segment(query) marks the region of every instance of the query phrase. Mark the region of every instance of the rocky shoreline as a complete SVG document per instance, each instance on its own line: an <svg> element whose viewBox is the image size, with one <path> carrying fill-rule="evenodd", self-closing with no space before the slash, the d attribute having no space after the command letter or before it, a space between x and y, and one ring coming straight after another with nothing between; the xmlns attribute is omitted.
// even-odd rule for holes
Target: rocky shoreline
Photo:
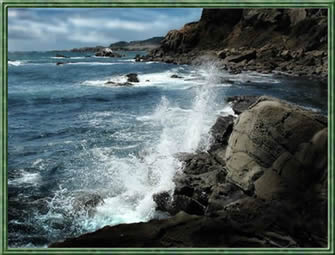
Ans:
<svg viewBox="0 0 335 255"><path fill-rule="evenodd" d="M278 248L327 247L328 205L328 121L326 116L282 100L265 96L237 96L226 99L231 104L235 114L227 116L219 116L210 131L212 140L208 150L191 154L181 153L175 156L183 163L183 169L174 179L175 189L154 194L153 199L156 203L156 210L168 213L171 217L164 219L154 219L148 222L107 226L92 233L50 244L49 248L62 247L178 247L271 247ZM318 80L323 86L327 85L328 70L327 17L327 9L300 9L204 9L200 21L187 24L179 30L172 30L164 37L159 47L151 51L145 56L136 56L135 61L162 61L167 63L200 65L205 62L213 61L222 69L238 75L241 71L256 71L262 73L275 73L302 77ZM134 74L129 79L136 78Z"/></svg>
<svg viewBox="0 0 335 255"><path fill-rule="evenodd" d="M49 247L218 247L269 247L284 248L307 247L327 247L327 196L328 192L327 147L328 130L326 117L317 113L275 98L267 97L242 96L229 98L236 116L219 116L216 122L211 129L212 140L210 148L206 151L190 154L175 155L183 162L183 172L175 177L175 190L155 194L153 198L157 205L157 210L168 212L172 216L162 220L155 219L145 223L122 224L115 226L107 226L97 231L49 245Z"/></svg>
<svg viewBox="0 0 335 255"><path fill-rule="evenodd" d="M179 30L171 30L163 39L159 48L150 51L148 55L135 57L136 61L159 61L177 64L201 64L205 58L216 62L223 69L235 74L245 71L256 71L262 73L277 73L292 76L297 76L320 81L323 85L327 86L328 68L327 23L327 9L300 9L204 9L200 21L187 24Z"/></svg>

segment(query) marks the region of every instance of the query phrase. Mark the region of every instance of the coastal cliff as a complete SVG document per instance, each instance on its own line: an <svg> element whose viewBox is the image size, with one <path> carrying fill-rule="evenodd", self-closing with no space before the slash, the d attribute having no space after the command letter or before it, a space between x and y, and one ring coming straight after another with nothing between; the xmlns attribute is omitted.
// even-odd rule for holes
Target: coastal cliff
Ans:
<svg viewBox="0 0 335 255"><path fill-rule="evenodd" d="M175 155L184 163L182 173L175 177L176 186L174 191L164 191L154 195L153 198L157 205L157 210L168 212L172 216L162 220L155 219L145 223L122 224L115 226L107 226L97 231L49 245L49 247L282 247L327 247L327 241L327 136L327 117L281 100L269 97L229 97L237 116L219 116L211 131L213 140L209 149L204 152Z"/></svg>
<svg viewBox="0 0 335 255"><path fill-rule="evenodd" d="M153 195L157 211L168 213L169 217L165 219L156 219L146 222L108 226L94 232L51 244L49 247L239 247L266 247L287 248L310 247L327 247L328 243L327 231L328 217L327 212L328 196L328 120L324 115L272 97L262 96L236 96L226 99L234 111L234 115L219 116L210 131L212 140L209 148L205 151L175 155L183 164L182 171L174 177L175 189L163 191ZM187 24L182 29L169 31L162 41L160 46L145 56L137 56L135 61L159 61L178 64L201 64L203 59L215 60L219 67L235 74L248 70L266 73L274 72L316 79L326 85L328 73L327 9L300 9L204 9L200 21Z"/></svg>
<svg viewBox="0 0 335 255"><path fill-rule="evenodd" d="M276 72L282 72L287 74L318 79L326 83L328 71L328 52L327 39L328 35L327 16L327 9L315 9L293 8L291 9L204 9L199 21L186 24L182 29L169 31L161 42L161 46L151 51L148 55L138 59L140 61L163 61L168 63L185 64L196 64L201 61L201 56L206 55L216 59L222 63L222 67L232 73L238 73L244 70L256 71L265 73Z"/></svg>

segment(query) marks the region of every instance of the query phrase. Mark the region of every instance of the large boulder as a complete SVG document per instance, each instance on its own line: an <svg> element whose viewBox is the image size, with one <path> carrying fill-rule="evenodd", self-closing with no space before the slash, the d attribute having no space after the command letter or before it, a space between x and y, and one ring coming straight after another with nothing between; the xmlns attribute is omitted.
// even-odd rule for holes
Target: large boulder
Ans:
<svg viewBox="0 0 335 255"><path fill-rule="evenodd" d="M252 105L249 109L241 114L235 123L233 131L229 139L226 154L227 179L238 186L246 192L254 193L258 196L265 199L271 199L292 190L298 191L304 189L312 182L314 178L322 172L326 166L327 158L327 119L323 116L277 99L266 97L260 97L256 103Z"/></svg>

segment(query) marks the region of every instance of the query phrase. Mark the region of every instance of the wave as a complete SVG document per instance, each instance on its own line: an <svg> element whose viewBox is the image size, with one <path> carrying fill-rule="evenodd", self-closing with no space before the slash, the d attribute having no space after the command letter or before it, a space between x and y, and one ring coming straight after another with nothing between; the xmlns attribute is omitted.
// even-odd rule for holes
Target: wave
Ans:
<svg viewBox="0 0 335 255"><path fill-rule="evenodd" d="M11 66L20 66L24 64L26 62L22 61L17 60L13 61L8 61L8 65Z"/></svg>
<svg viewBox="0 0 335 255"><path fill-rule="evenodd" d="M113 62L115 63L107 62L71 62L66 64L75 65L117 65L122 63L117 63Z"/></svg>
<svg viewBox="0 0 335 255"><path fill-rule="evenodd" d="M136 62L135 59L122 59L120 60L117 61L124 62Z"/></svg>
<svg viewBox="0 0 335 255"><path fill-rule="evenodd" d="M76 227L80 233L93 231L106 225L146 221L156 217L155 203L152 198L153 194L163 191L173 192L174 186L173 178L181 169L182 163L174 156L180 152L192 152L205 149L210 142L208 131L215 121L217 109L215 104L213 104L215 95L212 90L212 86L218 82L214 73L201 86L197 87L191 107L184 109L176 103L171 103L166 97L162 97L160 102L152 113L138 117L132 116L138 123L133 128L128 126L110 135L107 139L117 139L123 141L122 146L99 147L87 148L78 154L79 160L85 160L86 165L75 172L75 176L68 180L77 180L81 186L92 190L96 190L103 199L103 203L98 204L95 208L93 215L89 216L84 213L73 219L72 227ZM49 205L48 218L60 213L60 206L65 218L68 217L66 211L73 211L73 203L62 187ZM114 116L112 112L104 112L100 117L96 116L91 124L98 125L103 119L122 120L123 116ZM119 155L115 151L121 148L131 149L137 147L144 148L136 154ZM155 125L149 133L144 131L140 127L148 124ZM208 72L216 73L218 69L207 67ZM89 118L95 115L83 116ZM68 187L73 187L71 181ZM92 160L87 163L88 158ZM104 190L108 190L107 195ZM124 125L128 124L127 120Z"/></svg>
<svg viewBox="0 0 335 255"><path fill-rule="evenodd" d="M49 58L56 59L84 59L87 57L51 57Z"/></svg>
<svg viewBox="0 0 335 255"><path fill-rule="evenodd" d="M32 173L21 170L20 173L19 177L12 179L8 179L8 184L11 185L16 185L16 186L20 185L24 185L37 186L39 183L39 179L40 181L41 177L39 173ZM37 162L36 164L40 163L41 162Z"/></svg>
<svg viewBox="0 0 335 255"><path fill-rule="evenodd" d="M279 84L280 82L280 80L274 78L274 74L264 74L256 72L246 71L247 72L243 72L237 75L234 75L226 73L225 76L228 79L234 82L241 83L264 83Z"/></svg>

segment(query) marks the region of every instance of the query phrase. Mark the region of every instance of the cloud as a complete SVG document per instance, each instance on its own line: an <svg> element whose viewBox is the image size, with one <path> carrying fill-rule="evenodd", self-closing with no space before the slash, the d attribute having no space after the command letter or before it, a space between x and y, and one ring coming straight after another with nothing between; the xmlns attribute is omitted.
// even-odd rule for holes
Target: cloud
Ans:
<svg viewBox="0 0 335 255"><path fill-rule="evenodd" d="M8 11L8 35L10 43L9 50L31 50L42 49L40 50L55 49L51 47L64 47L67 49L85 46L106 45L119 40L126 41L146 39L155 36L162 36L172 29L177 29L181 27L186 23L197 20L200 18L201 9L183 9L173 8L169 9L149 8L83 8L85 9L77 8L10 8ZM53 43L57 40L58 44Z"/></svg>
<svg viewBox="0 0 335 255"><path fill-rule="evenodd" d="M88 32L76 32L69 35L68 39L70 40L79 42L84 43L88 43L105 44L105 45L110 43L112 41L116 41L119 39L113 39L112 37L108 36L107 37L105 33L100 33L95 31L92 31Z"/></svg>
<svg viewBox="0 0 335 255"><path fill-rule="evenodd" d="M68 21L72 24L77 27L94 28L100 29L103 28L118 29L122 29L140 31L147 29L150 24L150 23L141 22L137 22L125 20L116 19L112 19L90 18L86 18L77 17L73 18L68 18L70 19Z"/></svg>

